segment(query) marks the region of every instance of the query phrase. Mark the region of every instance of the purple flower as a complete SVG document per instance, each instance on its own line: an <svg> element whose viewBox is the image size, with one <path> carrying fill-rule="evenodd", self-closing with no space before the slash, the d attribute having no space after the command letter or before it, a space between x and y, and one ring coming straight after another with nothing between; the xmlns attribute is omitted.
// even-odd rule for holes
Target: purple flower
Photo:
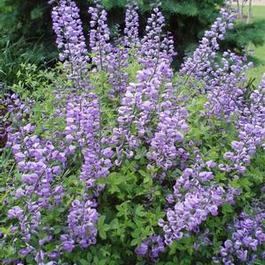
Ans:
<svg viewBox="0 0 265 265"><path fill-rule="evenodd" d="M247 58L235 54L231 52L224 52L222 60L220 64L213 62L213 66L210 73L207 77L205 88L207 92L207 96L208 100L205 106L208 115L218 117L224 117L228 122L235 115L240 114L244 107L244 98L243 96L245 92L247 83L247 70L249 69L249 65L247 63Z"/></svg>
<svg viewBox="0 0 265 265"><path fill-rule="evenodd" d="M233 26L233 22L235 19L234 13L233 15L230 10L226 8L220 10L220 14L216 20L211 27L210 31L206 31L198 47L193 54L192 57L187 58L185 62L182 65L180 73L190 76L191 75L195 77L200 80L201 79L207 79L211 71L211 63L217 55L217 51L221 48L220 47L218 42L223 39L226 31Z"/></svg>
<svg viewBox="0 0 265 265"><path fill-rule="evenodd" d="M138 7L134 5L128 5L126 11L125 19L124 38L124 45L127 47L133 48L138 46L139 44L139 37L138 32L139 24Z"/></svg>
<svg viewBox="0 0 265 265"><path fill-rule="evenodd" d="M31 252L34 248L30 246L28 247L27 247L23 249L22 248L19 252L20 255L25 256L27 256L30 252L31 254Z"/></svg>
<svg viewBox="0 0 265 265"><path fill-rule="evenodd" d="M225 189L221 186L211 181L214 175L209 172L201 171L204 164L201 160L202 165L197 165L192 168L188 168L184 170L182 175L176 181L174 188L174 192L171 199L171 205L166 211L166 218L159 221L159 226L164 230L165 243L169 245L174 241L182 238L192 232L197 233L201 224L205 221L210 214L214 216L218 215L218 208L226 203L233 203L233 199L237 192L237 191L229 187ZM208 180L204 177L209 176Z"/></svg>
<svg viewBox="0 0 265 265"><path fill-rule="evenodd" d="M219 257L215 257L216 260L222 260L225 258L226 262L230 262L232 264L238 260L243 264L253 264L258 258L262 259L262 255L259 250L263 247L264 243L263 238L264 233L262 232L263 228L263 223L265 219L265 213L263 208L260 208L253 205L254 212L252 216L243 212L234 222L230 227L230 231L232 231L232 235L231 239L227 239L224 244L220 249Z"/></svg>
<svg viewBox="0 0 265 265"><path fill-rule="evenodd" d="M175 56L173 39L169 34L164 37L163 30L165 23L165 19L158 7L154 7L151 17L148 18L147 23L146 30L145 28L146 33L144 37L142 38L139 53L140 57L139 62L147 68L153 67L156 68L157 62L161 61L165 61L169 63L173 61L173 56Z"/></svg>
<svg viewBox="0 0 265 265"><path fill-rule="evenodd" d="M208 181L212 179L214 178L212 177L214 177L212 172L202 171L204 172L200 172L199 174L199 178L203 181Z"/></svg>
<svg viewBox="0 0 265 265"><path fill-rule="evenodd" d="M23 217L23 210L18 206L14 206L12 209L8 210L8 218L11 219L15 219L13 218L20 219Z"/></svg>
<svg viewBox="0 0 265 265"><path fill-rule="evenodd" d="M79 88L84 88L89 87L85 79L88 58L87 56L88 52L86 47L85 40L83 33L82 23L79 14L79 10L74 1L70 0L59 0L58 5L53 7L52 15L53 25L53 29L57 36L56 42L58 47L60 51L59 57L61 61L65 62L64 65L70 79L74 81L75 86Z"/></svg>
<svg viewBox="0 0 265 265"><path fill-rule="evenodd" d="M159 255L165 251L165 245L162 237L157 235L152 235L145 240L135 249L135 253L139 256L145 257L149 257L152 261L154 261L158 259Z"/></svg>
<svg viewBox="0 0 265 265"><path fill-rule="evenodd" d="M184 139L184 134L188 132L188 126L186 122L187 114L186 110L183 107L179 106L176 98L174 98L173 85L167 82L166 87L164 92L161 97L162 101L158 109L158 115L159 120L156 131L153 137L150 142L150 147L149 151L147 155L150 161L155 161L156 165L166 170L176 166L178 156L180 161L185 161L187 157L187 153L182 147L182 143Z"/></svg>
<svg viewBox="0 0 265 265"><path fill-rule="evenodd" d="M64 251L68 252L72 252L75 246L74 241L75 240L72 240L69 236L65 235L61 235L61 246Z"/></svg>
<svg viewBox="0 0 265 265"><path fill-rule="evenodd" d="M68 221L69 236L62 238L64 249L66 246L69 250L73 249L75 243L79 244L82 248L86 248L91 245L96 243L97 230L96 225L98 218L98 213L94 208L94 204L91 200L83 201L76 200L72 202L72 206L68 215ZM66 238L68 240L63 240Z"/></svg>
<svg viewBox="0 0 265 265"><path fill-rule="evenodd" d="M135 253L139 256L145 256L148 250L148 245L145 243L140 243L142 244L135 249Z"/></svg>
<svg viewBox="0 0 265 265"><path fill-rule="evenodd" d="M240 174L244 173L246 169L246 165L250 164L251 157L253 157L256 152L257 147L264 147L265 135L265 125L264 121L265 113L265 74L262 80L258 89L252 92L250 96L250 103L244 104L244 108L237 123L237 128L240 141L234 141L230 144L233 150L232 152L227 152L224 156L227 160L232 162L232 165L229 165L229 171L234 170Z"/></svg>
<svg viewBox="0 0 265 265"><path fill-rule="evenodd" d="M89 42L91 51L93 55L92 58L92 62L96 65L99 70L106 70L108 66L108 64L112 64L111 63L108 59L109 54L110 55L112 47L109 41L110 39L110 32L107 23L107 13L100 4L96 3L96 7L90 7L88 12L91 16L90 25Z"/></svg>

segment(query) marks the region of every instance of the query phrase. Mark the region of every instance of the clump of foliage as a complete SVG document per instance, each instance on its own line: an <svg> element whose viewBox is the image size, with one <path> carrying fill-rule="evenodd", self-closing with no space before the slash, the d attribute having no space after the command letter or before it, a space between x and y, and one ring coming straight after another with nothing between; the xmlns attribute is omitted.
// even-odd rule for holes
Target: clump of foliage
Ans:
<svg viewBox="0 0 265 265"><path fill-rule="evenodd" d="M254 23L251 23L247 24L243 22L238 22L235 31L231 31L227 34L226 39L224 45L226 48L230 48L237 47L237 48L240 53L240 48L245 47L246 47L251 43L255 46L259 46L263 45L264 41L265 24L265 20L258 20Z"/></svg>
<svg viewBox="0 0 265 265"><path fill-rule="evenodd" d="M55 47L52 40L51 24L48 18L49 9L46 1L36 0L31 1L3 0L0 4L0 11L1 15L0 20L0 29L1 33L0 44L0 81L10 85L16 80L16 72L18 71L20 63L28 63L45 66L48 66L55 61L57 54Z"/></svg>
<svg viewBox="0 0 265 265"><path fill-rule="evenodd" d="M246 72L250 66L244 57L227 50L220 56L220 44L227 30L233 27L234 15L229 6L221 10L219 16L203 37L193 55L184 62L179 73L174 73L171 65L176 54L172 36L164 31L165 19L159 7L155 6L147 22L144 37L140 39L138 27L139 20L137 5L128 5L126 10L124 35L112 41L107 21L107 13L97 1L88 11L90 18L89 48L87 48L77 5L73 0L52 1L52 20L61 62L53 71L40 71L33 65L23 64L17 74L20 80L1 98L0 111L2 126L0 133L0 184L1 209L0 214L0 259L3 264L166 264L260 264L264 261L265 221L264 197L265 123L265 76L258 88L249 85Z"/></svg>

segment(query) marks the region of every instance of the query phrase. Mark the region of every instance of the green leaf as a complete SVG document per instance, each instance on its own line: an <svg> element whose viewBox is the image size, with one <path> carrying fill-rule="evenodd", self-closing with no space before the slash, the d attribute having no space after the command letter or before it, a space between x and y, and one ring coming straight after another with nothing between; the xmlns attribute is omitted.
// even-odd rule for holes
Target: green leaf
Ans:
<svg viewBox="0 0 265 265"><path fill-rule="evenodd" d="M42 7L39 6L37 7L32 10L31 11L30 16L32 21L33 20L37 19L43 16L44 10Z"/></svg>
<svg viewBox="0 0 265 265"><path fill-rule="evenodd" d="M8 235L10 234L10 229L9 228L1 227L0 226L0 230L3 234Z"/></svg>
<svg viewBox="0 0 265 265"><path fill-rule="evenodd" d="M144 217L146 215L146 211L144 209L142 205L137 205L135 212L136 216Z"/></svg>
<svg viewBox="0 0 265 265"><path fill-rule="evenodd" d="M99 233L99 235L102 239L106 239L107 236L106 233L109 229L109 225L105 223L105 221L106 217L103 215L101 215L98 221L97 225Z"/></svg>
<svg viewBox="0 0 265 265"><path fill-rule="evenodd" d="M88 265L87 260L83 259L79 259L80 264L83 265L87 265L87 263Z"/></svg>
<svg viewBox="0 0 265 265"><path fill-rule="evenodd" d="M234 212L233 207L229 204L224 204L222 208L222 213L225 214L229 214Z"/></svg>

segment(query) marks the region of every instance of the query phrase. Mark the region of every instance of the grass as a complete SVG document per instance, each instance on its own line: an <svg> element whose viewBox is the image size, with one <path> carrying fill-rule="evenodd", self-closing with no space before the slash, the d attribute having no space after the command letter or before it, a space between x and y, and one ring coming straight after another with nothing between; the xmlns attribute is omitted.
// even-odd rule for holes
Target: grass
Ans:
<svg viewBox="0 0 265 265"><path fill-rule="evenodd" d="M256 62L255 65L255 67L249 71L249 76L255 78L257 82L259 82L263 74L264 72L265 74L265 44L262 46L256 47L252 47L250 43L250 48L253 48L254 50L254 58ZM261 20L265 20L265 6L253 6L253 19L256 21ZM265 33L264 31L264 35L265 37Z"/></svg>

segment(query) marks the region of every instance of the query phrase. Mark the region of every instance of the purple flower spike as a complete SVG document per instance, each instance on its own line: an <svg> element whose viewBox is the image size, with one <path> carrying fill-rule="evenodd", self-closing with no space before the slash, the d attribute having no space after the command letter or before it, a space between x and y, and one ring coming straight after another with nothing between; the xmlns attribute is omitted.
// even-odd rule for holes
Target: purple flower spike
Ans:
<svg viewBox="0 0 265 265"><path fill-rule="evenodd" d="M216 260L222 261L226 264L237 264L238 261L241 264L254 264L257 259L265 259L260 251L264 247L265 241L264 225L265 217L265 212L263 208L257 207L254 205L253 209L255 209L253 215L250 215L243 212L239 216L230 227L232 234L231 239L226 240L223 245L220 249L220 253L218 257L215 257Z"/></svg>
<svg viewBox="0 0 265 265"><path fill-rule="evenodd" d="M85 80L87 71L88 53L85 42L85 38L83 32L82 23L79 14L79 10L74 1L68 0L59 0L58 5L53 7L52 15L53 25L53 29L57 36L56 42L60 52L59 57L62 62L66 62L64 64L70 80L73 80L75 85L79 88L87 88L88 86L87 81Z"/></svg>
<svg viewBox="0 0 265 265"><path fill-rule="evenodd" d="M165 246L164 241L162 237L158 235L154 235L149 237L145 240L135 249L135 254L136 252L137 256L148 257L153 261L155 262L159 257L159 255L165 251Z"/></svg>
<svg viewBox="0 0 265 265"><path fill-rule="evenodd" d="M100 4L96 3L96 7L90 7L88 12L91 16L90 25L90 30L89 39L90 47L92 54L92 62L96 65L99 70L106 70L111 62L108 57L111 53L112 47L109 41L110 39L110 32L107 23L107 13Z"/></svg>
<svg viewBox="0 0 265 265"><path fill-rule="evenodd" d="M138 7L134 5L128 5L126 11L125 20L124 39L124 45L127 47L131 48L138 47L139 45L139 32L138 34L139 22Z"/></svg>
<svg viewBox="0 0 265 265"><path fill-rule="evenodd" d="M187 58L187 59L182 65L180 73L190 76L191 75L200 80L208 77L210 73L211 69L211 63L217 54L216 52L220 49L219 42L221 39L222 41L227 30L233 27L233 23L236 17L231 11L226 8L220 10L220 14L216 20L211 27L210 31L206 31L204 36L200 42L198 47L193 54L192 57Z"/></svg>

